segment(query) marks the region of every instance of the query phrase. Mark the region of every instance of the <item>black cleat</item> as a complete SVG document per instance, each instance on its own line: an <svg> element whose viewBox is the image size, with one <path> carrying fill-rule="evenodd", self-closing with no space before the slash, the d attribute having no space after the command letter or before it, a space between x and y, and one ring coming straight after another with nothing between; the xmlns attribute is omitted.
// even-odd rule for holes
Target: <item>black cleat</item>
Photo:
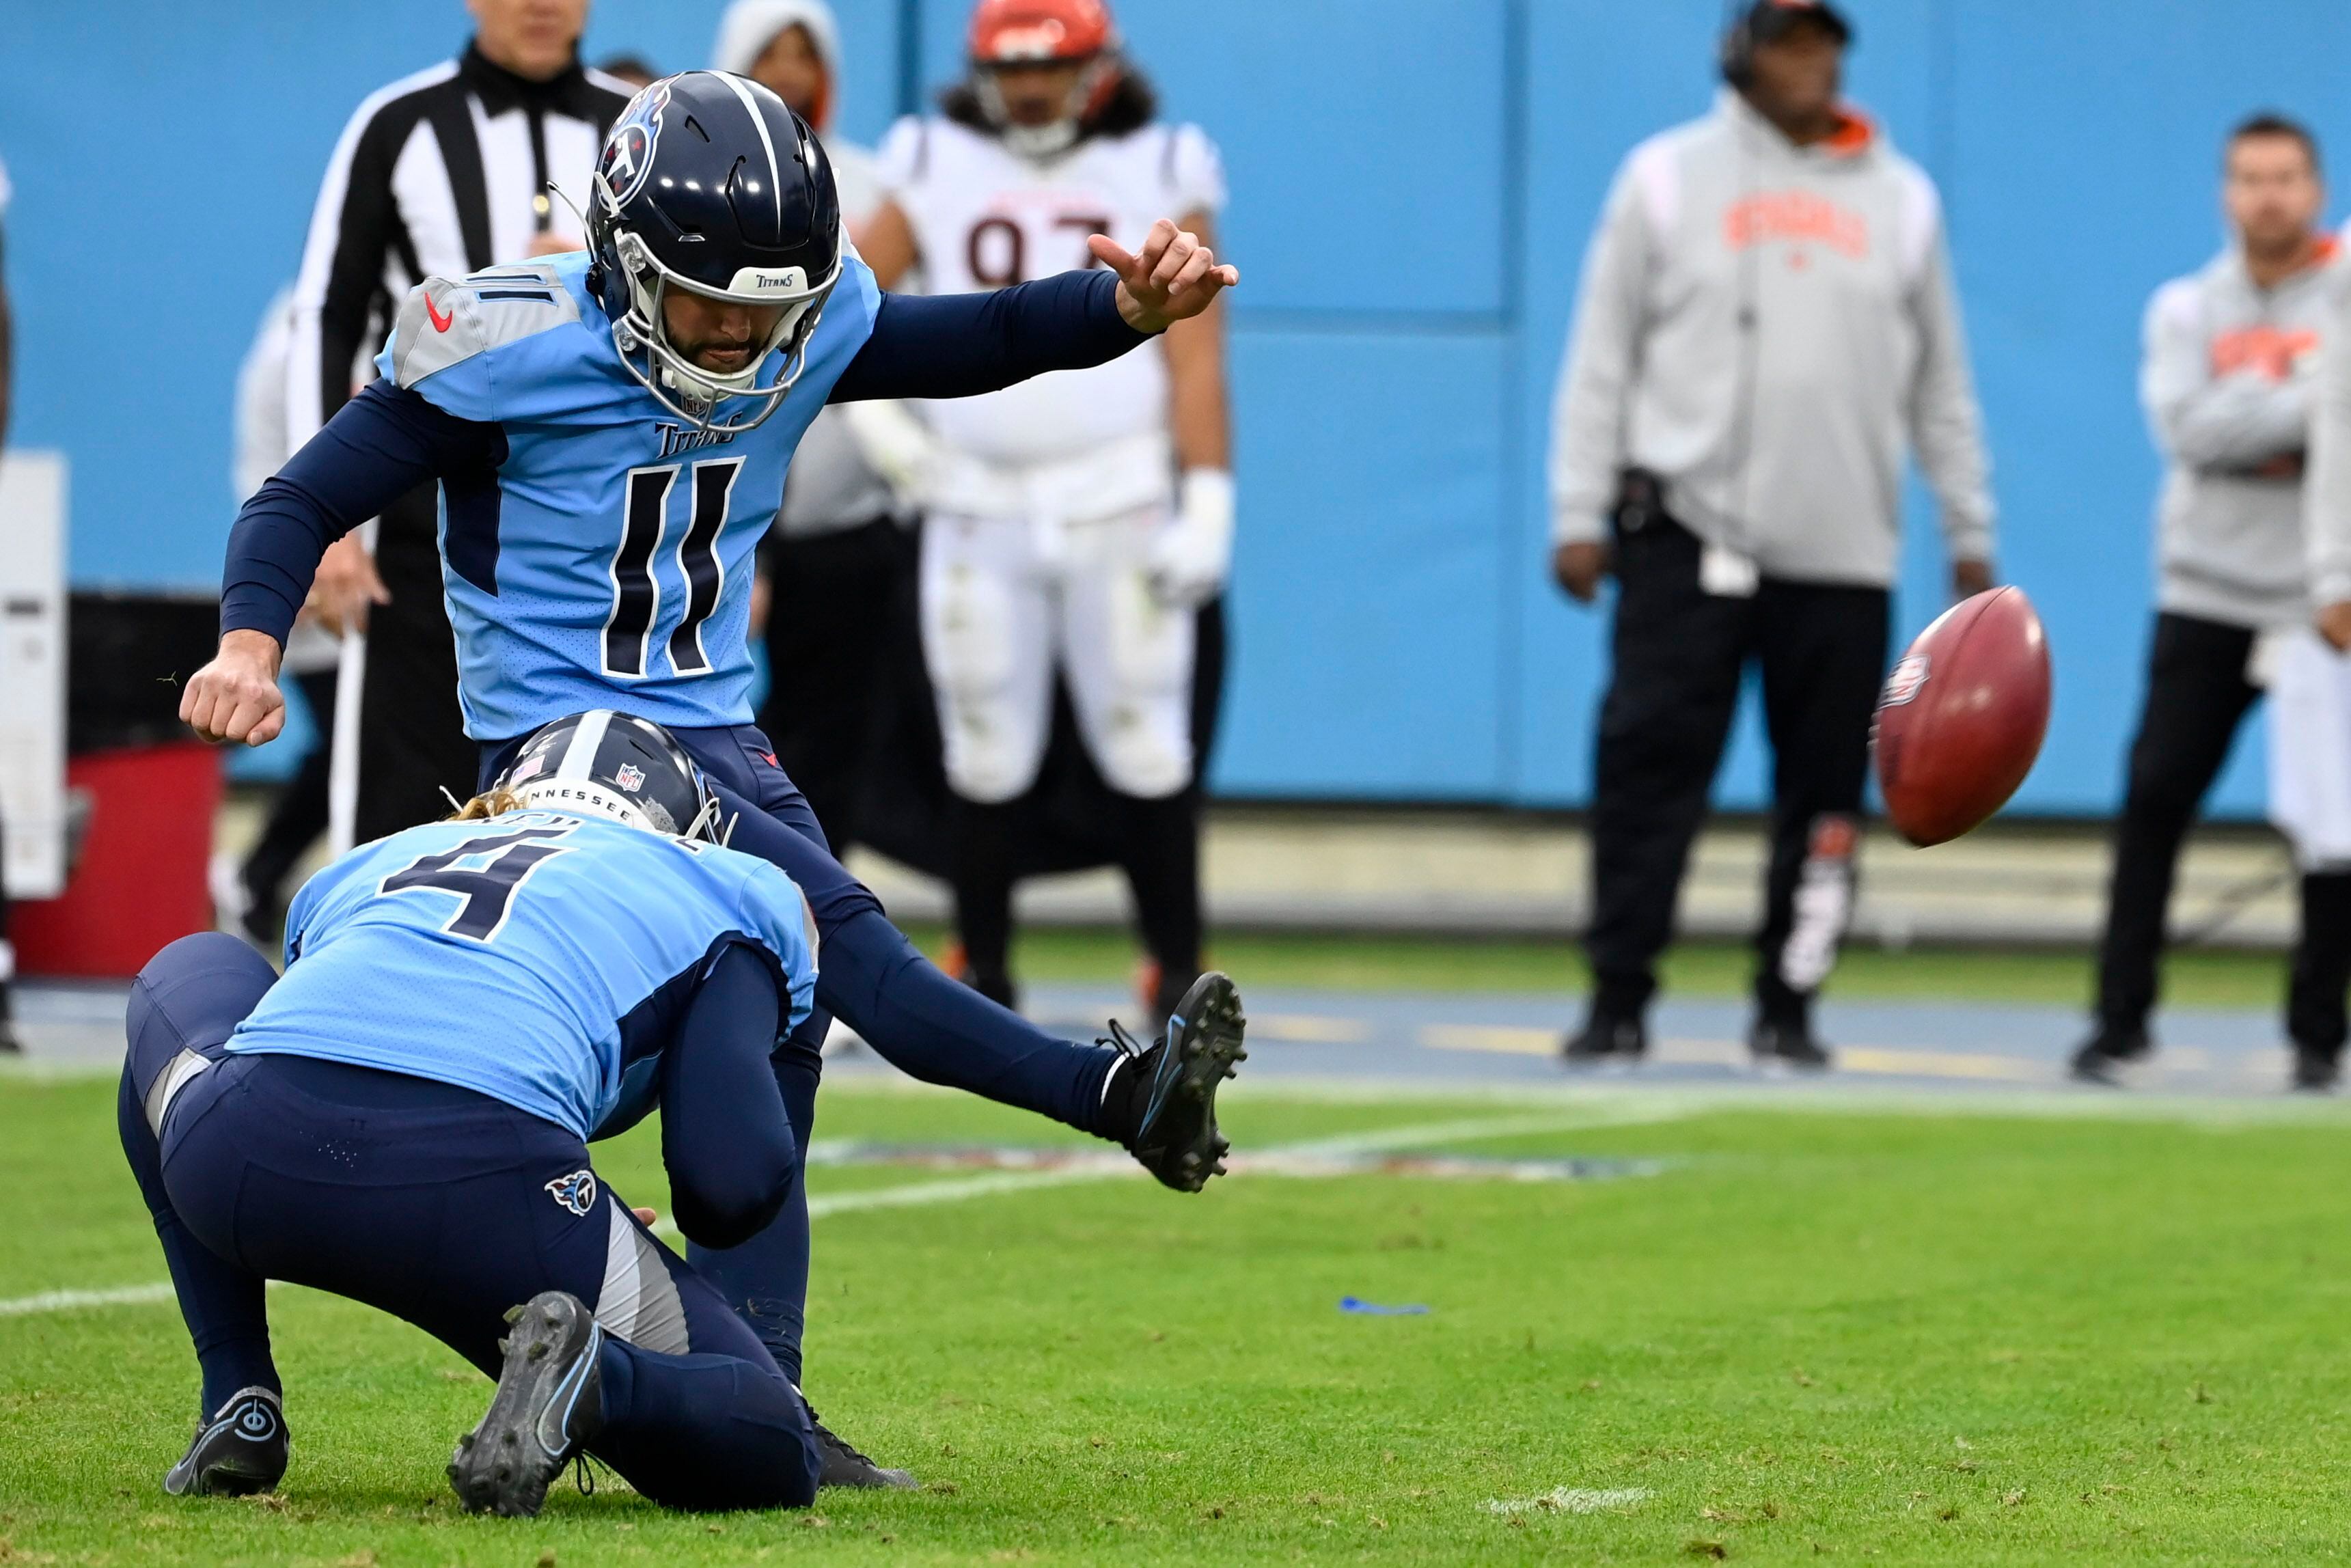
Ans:
<svg viewBox="0 0 2351 1568"><path fill-rule="evenodd" d="M446 1470L453 1488L466 1511L532 1518L541 1511L549 1486L569 1459L602 1427L599 1358L605 1333L581 1301L565 1291L544 1291L507 1313L513 1333L499 1344L507 1356L490 1408L475 1429L463 1437Z"/></svg>
<svg viewBox="0 0 2351 1568"><path fill-rule="evenodd" d="M279 1395L256 1385L237 1391L210 1417L200 1422L189 1449L164 1477L163 1490L171 1495L239 1496L272 1491L283 1477L288 1464L288 1438Z"/></svg>
<svg viewBox="0 0 2351 1568"><path fill-rule="evenodd" d="M920 1484L906 1469L883 1468L827 1427L810 1406L808 1413L821 1456L821 1467L818 1483L820 1488L857 1488L914 1490Z"/></svg>
<svg viewBox="0 0 2351 1568"><path fill-rule="evenodd" d="M2330 1093L2337 1087L2341 1074L2339 1051L2296 1047L2290 1085L2294 1092L2315 1093Z"/></svg>
<svg viewBox="0 0 2351 1568"><path fill-rule="evenodd" d="M1834 1064L1832 1053L1816 1040L1805 1024L1760 1021L1751 1029L1749 1044L1755 1065L1767 1070L1777 1068L1809 1072L1827 1071Z"/></svg>
<svg viewBox="0 0 2351 1568"><path fill-rule="evenodd" d="M1646 1056L1648 1041L1644 1023L1635 1019L1608 1019L1594 1014L1580 1031L1565 1039L1560 1054L1566 1066L1581 1068L1609 1064L1635 1065Z"/></svg>
<svg viewBox="0 0 2351 1568"><path fill-rule="evenodd" d="M2126 1087L2121 1070L2126 1065L2144 1059L2151 1053L2151 1042L2144 1031L2122 1031L2101 1028L2075 1051L2069 1063L2068 1076L2076 1082L2111 1088Z"/></svg>
<svg viewBox="0 0 2351 1568"><path fill-rule="evenodd" d="M1217 1129L1214 1103L1222 1081L1233 1077L1247 1054L1244 1045L1246 1020L1236 988L1226 975L1211 970L1192 982L1170 1015L1162 1041L1145 1051L1113 1023L1113 1040L1128 1058L1113 1071L1128 1074L1131 1135L1122 1139L1139 1162L1165 1185L1178 1191L1196 1192L1225 1168L1221 1159L1230 1147Z"/></svg>

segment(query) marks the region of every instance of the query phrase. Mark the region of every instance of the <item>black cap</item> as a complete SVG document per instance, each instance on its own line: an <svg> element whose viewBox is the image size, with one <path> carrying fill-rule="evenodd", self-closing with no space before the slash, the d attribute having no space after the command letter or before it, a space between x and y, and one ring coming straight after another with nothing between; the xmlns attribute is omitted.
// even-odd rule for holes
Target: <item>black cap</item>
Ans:
<svg viewBox="0 0 2351 1568"><path fill-rule="evenodd" d="M1755 0L1742 22L1750 38L1757 42L1771 42L1784 37L1805 26L1816 26L1833 36L1841 47L1852 44L1853 28L1842 13L1825 0Z"/></svg>

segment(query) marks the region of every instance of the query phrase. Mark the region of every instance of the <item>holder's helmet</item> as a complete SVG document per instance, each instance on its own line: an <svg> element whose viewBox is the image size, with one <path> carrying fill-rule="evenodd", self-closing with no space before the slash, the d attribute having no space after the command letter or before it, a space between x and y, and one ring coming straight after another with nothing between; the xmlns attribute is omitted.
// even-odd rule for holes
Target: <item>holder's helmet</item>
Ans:
<svg viewBox="0 0 2351 1568"><path fill-rule="evenodd" d="M743 78L696 70L654 81L632 99L606 140L591 193L587 241L595 264L589 281L610 316L623 364L668 410L703 429L748 430L773 413L799 375L826 300L841 272L843 247L839 200L830 162L815 135L772 91ZM669 339L662 305L672 290L745 306L771 322L745 368L731 373L705 369L680 352ZM720 418L721 404L744 398L753 402ZM768 361L778 350L785 357L768 381Z"/></svg>
<svg viewBox="0 0 2351 1568"><path fill-rule="evenodd" d="M718 842L718 803L705 778L674 737L657 723L609 710L594 710L553 721L529 736L496 784L532 807L616 821L643 831Z"/></svg>

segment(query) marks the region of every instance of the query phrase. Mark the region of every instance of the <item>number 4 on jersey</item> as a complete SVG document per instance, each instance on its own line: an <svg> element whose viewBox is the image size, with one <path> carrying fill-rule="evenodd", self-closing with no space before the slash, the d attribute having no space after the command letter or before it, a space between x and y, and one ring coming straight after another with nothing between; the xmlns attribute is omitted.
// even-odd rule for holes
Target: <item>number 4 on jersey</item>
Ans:
<svg viewBox="0 0 2351 1568"><path fill-rule="evenodd" d="M537 866L571 847L552 841L573 832L576 825L514 830L469 840L446 852L426 855L382 880L378 894L386 896L424 889L455 894L463 902L442 929L444 933L481 942L492 941L504 924L514 896ZM460 867L458 862L486 853L492 857L479 867Z"/></svg>

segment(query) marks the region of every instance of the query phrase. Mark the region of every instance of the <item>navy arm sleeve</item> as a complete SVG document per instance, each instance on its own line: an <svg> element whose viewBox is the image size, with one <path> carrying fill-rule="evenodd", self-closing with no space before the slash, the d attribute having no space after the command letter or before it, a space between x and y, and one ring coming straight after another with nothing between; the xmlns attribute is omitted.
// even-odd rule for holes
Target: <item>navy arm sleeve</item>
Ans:
<svg viewBox="0 0 2351 1568"><path fill-rule="evenodd" d="M499 425L462 420L434 406L418 393L379 379L350 401L244 505L232 529L223 580L220 631L259 630L284 643L308 593L320 558L332 542L423 482L503 463L506 441Z"/></svg>
<svg viewBox="0 0 2351 1568"><path fill-rule="evenodd" d="M872 399L963 397L992 392L1051 371L1092 368L1126 353L1151 338L1128 325L1116 307L1117 275L1104 269L1075 271L987 293L933 296L883 295L871 334L829 395L833 403Z"/></svg>

